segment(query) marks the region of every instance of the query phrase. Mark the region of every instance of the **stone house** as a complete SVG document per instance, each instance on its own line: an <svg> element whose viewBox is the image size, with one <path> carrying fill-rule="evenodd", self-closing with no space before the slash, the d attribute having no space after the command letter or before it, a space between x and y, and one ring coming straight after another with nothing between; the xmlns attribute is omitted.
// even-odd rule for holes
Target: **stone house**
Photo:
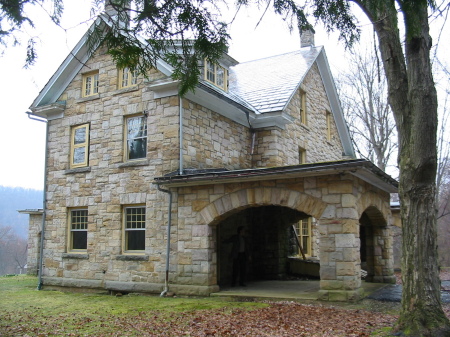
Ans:
<svg viewBox="0 0 450 337"><path fill-rule="evenodd" d="M39 272L40 287L49 288L63 287L128 292L163 293L167 291L189 295L208 295L230 284L230 247L222 241L235 233L238 226L246 226L252 248L252 259L248 267L248 280L282 279L291 274L316 274L320 279L321 298L331 300L353 300L361 297L361 265L368 272L367 280L377 282L393 282L392 217L389 205L390 193L396 192L396 182L367 160L356 159L323 47L314 46L312 36L307 36L301 48L294 52L240 64L228 55L223 55L218 65L204 60L204 72L196 89L183 97L178 97L178 83L171 78L171 68L163 59L145 78L129 69L118 69L102 47L89 56L85 35L32 103L30 117L47 121L45 197L44 209L25 211L30 214L29 272ZM293 225L302 251L295 245Z"/></svg>

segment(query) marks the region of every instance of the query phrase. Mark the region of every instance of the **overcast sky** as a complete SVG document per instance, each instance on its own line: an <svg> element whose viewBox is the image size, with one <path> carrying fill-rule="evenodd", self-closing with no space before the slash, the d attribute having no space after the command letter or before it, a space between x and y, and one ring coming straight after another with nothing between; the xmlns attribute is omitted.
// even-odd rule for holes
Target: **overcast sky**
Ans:
<svg viewBox="0 0 450 337"><path fill-rule="evenodd" d="M30 70L23 69L25 51L24 47L9 48L0 60L0 72L3 76L0 85L1 98L0 103L1 114L0 133L0 155L2 159L0 167L0 185L38 189L43 189L44 171L45 123L30 120L25 113L37 95L87 29L90 23L82 23L90 19L91 0L64 0L65 8L62 24L65 30L50 24L40 9L33 9L39 19L34 19L37 29L27 33L39 37L37 62ZM229 54L240 62L262 58L296 50L300 47L298 32L289 33L286 25L279 16L267 13L259 26L255 29L261 13L254 10L242 10L232 26ZM315 45L324 45L333 74L346 67L343 44L338 42L336 34L329 36L320 27L316 27ZM360 26L370 40L372 34L370 25Z"/></svg>

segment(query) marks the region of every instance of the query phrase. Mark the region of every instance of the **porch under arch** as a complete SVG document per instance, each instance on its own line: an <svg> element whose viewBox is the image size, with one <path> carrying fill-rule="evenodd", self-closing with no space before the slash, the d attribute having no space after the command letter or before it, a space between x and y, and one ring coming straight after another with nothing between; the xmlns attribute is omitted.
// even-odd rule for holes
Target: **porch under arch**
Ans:
<svg viewBox="0 0 450 337"><path fill-rule="evenodd" d="M396 192L396 182L368 161L352 161L303 165L277 168L193 173L186 175L155 178L156 183L177 192L178 208L178 226L190 241L183 243L178 238L178 246L184 249L175 253L183 256L183 261L191 261L200 265L202 274L194 275L199 292L215 293L224 288L229 281L229 268L224 261L227 256L226 248L222 244L223 237L234 234L238 225L244 221L254 238L257 247L252 250L252 258L263 260L252 265L251 280L260 281L278 280L289 275L286 265L288 254L285 243L289 226L306 217L314 217L317 222L316 236L320 266L319 300L350 301L360 299L364 293L361 281L360 226L361 215L367 209L366 215L375 217L365 205L375 205L386 221L386 227L390 227L389 193ZM177 287L177 279L188 279L188 271L194 268L178 268L172 287ZM392 258L387 250L386 267ZM381 282L389 281L389 274L385 277ZM386 237L388 245L390 240Z"/></svg>

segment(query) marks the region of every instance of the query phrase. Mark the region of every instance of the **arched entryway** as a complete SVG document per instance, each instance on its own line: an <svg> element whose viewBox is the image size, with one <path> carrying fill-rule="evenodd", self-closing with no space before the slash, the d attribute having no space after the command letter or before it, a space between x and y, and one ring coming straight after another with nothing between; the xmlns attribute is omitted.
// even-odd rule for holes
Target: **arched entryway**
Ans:
<svg viewBox="0 0 450 337"><path fill-rule="evenodd" d="M250 258L247 264L247 272L246 279L250 281L286 279L289 273L288 257L293 255L292 246L292 225L296 223L300 220L309 217L306 213L286 207L269 205L271 206L267 206L249 207L237 212L232 212L228 217L217 224L217 236L218 250L217 248L218 281L218 285L222 287L231 285L232 270L231 243L227 242L232 236L236 234L238 227L243 226L246 230L247 241L250 247Z"/></svg>
<svg viewBox="0 0 450 337"><path fill-rule="evenodd" d="M362 214L359 220L360 226L360 238L361 246L360 250L361 262L361 269L367 272L365 279L368 282L388 282L392 276L392 240L386 220L382 213L374 206L369 206Z"/></svg>

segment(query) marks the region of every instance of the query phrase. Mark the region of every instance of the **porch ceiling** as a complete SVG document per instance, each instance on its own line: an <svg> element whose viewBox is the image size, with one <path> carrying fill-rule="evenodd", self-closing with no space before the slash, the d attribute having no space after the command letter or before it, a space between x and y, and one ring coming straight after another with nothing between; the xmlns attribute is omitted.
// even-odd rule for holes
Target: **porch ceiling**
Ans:
<svg viewBox="0 0 450 337"><path fill-rule="evenodd" d="M200 185L208 185L220 183L230 183L254 181L274 180L275 179L280 180L307 177L314 177L347 173L355 176L389 193L397 193L398 182L369 161L362 159L354 160L327 162L289 166L265 168L238 170L211 169L205 170L185 170L184 174L173 173L160 177L154 177L154 183L158 185L163 185L169 187L178 187Z"/></svg>

